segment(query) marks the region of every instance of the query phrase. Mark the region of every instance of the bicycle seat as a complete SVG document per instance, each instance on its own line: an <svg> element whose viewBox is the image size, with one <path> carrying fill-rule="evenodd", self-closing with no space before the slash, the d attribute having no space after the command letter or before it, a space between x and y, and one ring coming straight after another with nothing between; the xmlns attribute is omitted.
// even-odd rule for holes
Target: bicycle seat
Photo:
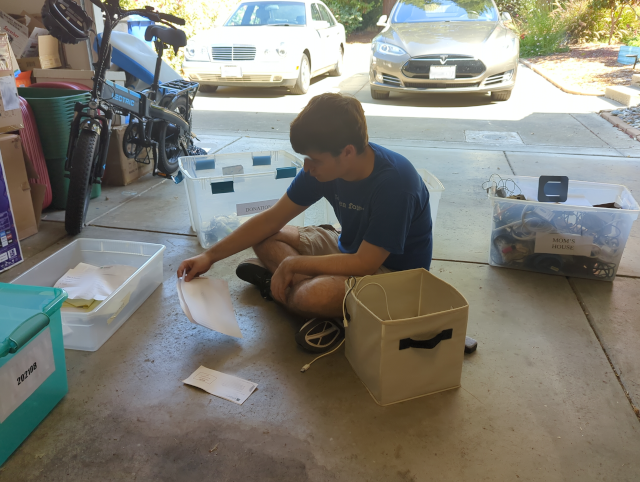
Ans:
<svg viewBox="0 0 640 482"><path fill-rule="evenodd" d="M187 39L184 31L175 28L171 28L159 25L150 25L145 32L145 41L152 41L154 37L176 49L187 45Z"/></svg>

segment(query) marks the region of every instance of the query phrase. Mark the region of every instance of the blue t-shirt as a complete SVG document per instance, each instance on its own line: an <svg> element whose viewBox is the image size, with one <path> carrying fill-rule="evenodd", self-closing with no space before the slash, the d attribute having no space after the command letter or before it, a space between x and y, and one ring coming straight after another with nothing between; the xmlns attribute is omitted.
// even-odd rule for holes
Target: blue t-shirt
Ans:
<svg viewBox="0 0 640 482"><path fill-rule="evenodd" d="M287 190L288 197L299 206L309 206L324 197L331 203L342 228L338 248L344 253L352 254L357 252L363 240L391 252L383 265L392 270L403 270L421 268L429 269L432 257L432 226L429 202L429 194L424 182L412 164L404 157L384 147L369 143L375 154L374 169L367 178L351 182L340 179L322 183L306 172L300 171Z"/></svg>

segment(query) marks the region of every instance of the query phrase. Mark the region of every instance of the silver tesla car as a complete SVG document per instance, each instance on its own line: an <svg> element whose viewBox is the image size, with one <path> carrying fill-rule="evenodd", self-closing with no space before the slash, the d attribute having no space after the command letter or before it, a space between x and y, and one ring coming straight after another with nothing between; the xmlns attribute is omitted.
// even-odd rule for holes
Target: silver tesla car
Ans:
<svg viewBox="0 0 640 482"><path fill-rule="evenodd" d="M504 25L512 20L507 12L500 14L493 0L398 0L388 17L382 16L377 24L386 28L373 39L370 67L370 84L371 94L374 99L387 99L391 92L418 92L433 93L490 92L493 101L507 101L515 84L519 55L519 39L516 33Z"/></svg>

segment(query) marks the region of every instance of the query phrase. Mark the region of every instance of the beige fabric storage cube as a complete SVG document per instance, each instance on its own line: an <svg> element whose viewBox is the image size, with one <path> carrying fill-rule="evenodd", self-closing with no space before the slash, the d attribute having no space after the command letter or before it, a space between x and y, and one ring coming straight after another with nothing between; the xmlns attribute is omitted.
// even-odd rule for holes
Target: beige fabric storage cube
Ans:
<svg viewBox="0 0 640 482"><path fill-rule="evenodd" d="M355 371L376 402L382 406L459 387L463 362L468 313L468 302L455 288L424 269L416 269L347 280L345 303L348 323L346 330L346 356Z"/></svg>

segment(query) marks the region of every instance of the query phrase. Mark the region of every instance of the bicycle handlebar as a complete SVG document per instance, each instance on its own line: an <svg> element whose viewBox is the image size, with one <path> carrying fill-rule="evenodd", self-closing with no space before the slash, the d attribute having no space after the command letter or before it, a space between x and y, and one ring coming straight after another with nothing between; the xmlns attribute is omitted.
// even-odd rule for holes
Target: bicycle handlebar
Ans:
<svg viewBox="0 0 640 482"><path fill-rule="evenodd" d="M121 15L137 14L155 22L159 22L164 21L183 26L186 24L185 20L173 15L154 11L152 7L147 7L144 9L136 9L127 11L119 10ZM100 0L89 0L95 5L103 11L108 6Z"/></svg>
<svg viewBox="0 0 640 482"><path fill-rule="evenodd" d="M183 26L186 24L185 20L176 16L169 14L162 13L158 12L158 16L163 20Z"/></svg>

